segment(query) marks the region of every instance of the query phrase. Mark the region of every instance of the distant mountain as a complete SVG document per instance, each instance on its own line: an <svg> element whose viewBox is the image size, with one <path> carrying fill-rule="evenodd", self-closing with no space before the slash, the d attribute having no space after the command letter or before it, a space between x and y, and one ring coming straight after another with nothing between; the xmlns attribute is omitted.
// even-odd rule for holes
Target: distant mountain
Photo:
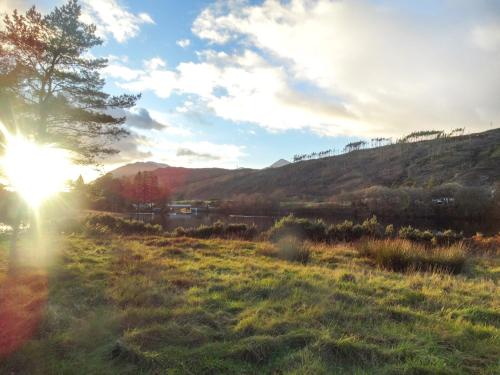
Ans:
<svg viewBox="0 0 500 375"><path fill-rule="evenodd" d="M291 164L290 162L284 159L280 159L274 163L267 168L278 168Z"/></svg>
<svg viewBox="0 0 500 375"><path fill-rule="evenodd" d="M153 171L160 168L170 167L165 164L153 162L149 162L138 162L126 165L118 168L110 172L115 178L127 177L136 175L139 172Z"/></svg>

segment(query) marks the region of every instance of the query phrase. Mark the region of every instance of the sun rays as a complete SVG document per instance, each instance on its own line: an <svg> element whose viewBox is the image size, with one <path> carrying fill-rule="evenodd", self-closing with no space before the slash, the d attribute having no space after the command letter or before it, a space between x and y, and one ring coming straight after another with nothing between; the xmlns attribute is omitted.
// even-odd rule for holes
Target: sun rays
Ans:
<svg viewBox="0 0 500 375"><path fill-rule="evenodd" d="M65 190L67 181L70 175L71 169L71 160L69 152L63 149L48 145L40 144L20 134L12 134L0 123L0 131L4 138L2 146L4 150L3 154L0 159L0 171L8 188L19 194L22 198L31 208L36 209L47 199Z"/></svg>

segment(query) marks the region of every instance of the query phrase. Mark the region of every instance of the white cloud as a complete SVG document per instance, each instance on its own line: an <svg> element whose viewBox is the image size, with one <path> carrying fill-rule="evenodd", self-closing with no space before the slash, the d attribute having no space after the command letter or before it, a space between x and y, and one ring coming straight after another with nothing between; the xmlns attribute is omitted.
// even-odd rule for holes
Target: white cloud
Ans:
<svg viewBox="0 0 500 375"><path fill-rule="evenodd" d="M82 0L82 21L96 24L98 33L105 39L108 35L112 35L114 39L120 43L124 42L129 39L138 35L142 24L154 24L154 20L147 13L133 14L117 0Z"/></svg>
<svg viewBox="0 0 500 375"><path fill-rule="evenodd" d="M144 65L147 70L151 70L151 71L166 67L166 62L162 59L160 57L156 57L149 60L145 60L144 63Z"/></svg>
<svg viewBox="0 0 500 375"><path fill-rule="evenodd" d="M10 14L16 9L20 11L23 11L27 9L31 4L26 0L1 0L0 3L0 15L6 14Z"/></svg>
<svg viewBox="0 0 500 375"><path fill-rule="evenodd" d="M496 51L500 50L500 24L496 23L495 24L483 25L475 27L472 31L472 36L473 42L477 44L481 48L487 51Z"/></svg>
<svg viewBox="0 0 500 375"><path fill-rule="evenodd" d="M131 136L121 140L113 146L121 152L102 161L109 170L109 166L116 167L118 163L123 164L138 161L145 161L153 159L173 166L179 165L197 168L213 167L230 168L235 168L238 164L239 159L245 155L244 151L244 147L231 144L218 144L206 141L178 141L174 138L170 137L167 139L149 137L132 132Z"/></svg>
<svg viewBox="0 0 500 375"><path fill-rule="evenodd" d="M175 119L171 119L173 117L163 112L153 110L149 110L151 117L162 124L166 124L166 127L162 129L162 133L168 136L181 137L191 137L194 135L192 131L184 126L176 123Z"/></svg>
<svg viewBox="0 0 500 375"><path fill-rule="evenodd" d="M182 39L177 41L176 40L176 44L180 46L182 48L187 48L191 43L192 42L188 39Z"/></svg>
<svg viewBox="0 0 500 375"><path fill-rule="evenodd" d="M204 10L193 24L193 32L212 43L224 44L231 40L238 40L242 45L251 46L277 69L281 66L284 78L278 79L277 72L268 82L276 87L285 81L308 85L319 96L328 98L345 108L355 121L339 120L337 115L315 118L304 112L306 102L319 103L314 99L304 96L297 100L295 93L284 90L271 90L263 84L259 87L274 99L287 92L282 105L273 109L265 105L261 108L282 114L283 123L288 122L289 106L295 101L297 123L314 122L316 129L330 133L332 128L345 132L340 122L357 132L384 132L390 135L428 127L448 128L462 125L475 130L485 128L490 121L500 121L500 109L497 102L500 92L499 40L498 27L500 16L498 5L487 1L441 1L425 5L430 9L426 12L419 12L405 2L376 2L365 0L347 1L312 0L268 1L260 5L250 5L241 1L219 3ZM246 117L251 121L257 120L248 108L253 105L266 103L257 102L254 95L239 95L232 100L226 98L216 101L217 112L223 111L228 117ZM239 107L231 109L227 104L231 101ZM324 103L318 106L326 111L328 105Z"/></svg>
<svg viewBox="0 0 500 375"><path fill-rule="evenodd" d="M153 20L149 14L145 13L140 13L138 16L139 19L141 20L145 23L151 24L155 24L154 20Z"/></svg>
<svg viewBox="0 0 500 375"><path fill-rule="evenodd" d="M141 71L129 68L126 66L119 63L111 63L101 72L105 75L112 78L116 78L128 81L136 79L141 75Z"/></svg>
<svg viewBox="0 0 500 375"><path fill-rule="evenodd" d="M193 24L192 31L201 38L206 39L214 43L225 43L230 40L231 36L230 32L221 28L217 27L217 18L214 12L211 8L206 8L197 18Z"/></svg>
<svg viewBox="0 0 500 375"><path fill-rule="evenodd" d="M482 130L500 121L500 108L496 100L500 95L500 53L497 20L500 14L488 8L488 2L442 1L435 4L439 17L427 12L417 12L403 3L367 1L293 0L289 2L267 1L260 5L247 5L244 1L235 0L219 3L202 11L192 27L198 36L216 44L225 44L231 39L241 47L239 53L208 50L197 52L199 61L182 63L170 70L157 58L145 63L143 68L131 71L114 69L115 76L122 72L118 86L134 92L152 91L161 98L168 98L174 93L192 95L188 101L198 103L178 107L177 112L188 114L195 108L203 108L226 120L254 123L271 131L282 131L290 129L308 129L323 135L376 135L397 136L413 130L430 128L447 129L464 126L469 130Z"/></svg>
<svg viewBox="0 0 500 375"><path fill-rule="evenodd" d="M219 144L203 141L199 142L183 142L175 144L171 144L170 148L175 150L175 154L171 154L168 159L175 163L175 161L188 165L195 167L217 166L234 168L240 158L245 155L243 147L229 144Z"/></svg>
<svg viewBox="0 0 500 375"><path fill-rule="evenodd" d="M109 77L121 79L117 83L118 86L127 90L137 92L142 92L148 90L154 91L156 95L162 98L169 98L175 85L176 75L175 73L164 68L166 64L161 58L154 58L143 62L143 69L131 69L119 63L116 63L108 67L105 72Z"/></svg>
<svg viewBox="0 0 500 375"><path fill-rule="evenodd" d="M153 155L150 148L153 144L152 140L147 137L132 131L129 136L121 139L113 144L112 147L120 152L118 153L107 157L101 161L104 164L108 164L113 165L117 163L127 163L136 161L149 160Z"/></svg>
<svg viewBox="0 0 500 375"><path fill-rule="evenodd" d="M203 107L213 112L218 116L231 121L255 123L271 131L281 131L291 129L309 128L319 133L332 135L350 133L352 126L357 120L340 104L330 100L305 96L292 89L288 84L286 72L280 67L273 66L256 53L247 50L238 56L208 51L201 55L204 61L197 63L191 62L179 64L175 70L170 70L149 64L144 64L144 69L138 72L137 77L123 80L118 86L133 91L154 91L159 97L167 98L174 92L185 94L196 94L202 105L195 105L190 99L176 109L180 113L188 113L199 110Z"/></svg>

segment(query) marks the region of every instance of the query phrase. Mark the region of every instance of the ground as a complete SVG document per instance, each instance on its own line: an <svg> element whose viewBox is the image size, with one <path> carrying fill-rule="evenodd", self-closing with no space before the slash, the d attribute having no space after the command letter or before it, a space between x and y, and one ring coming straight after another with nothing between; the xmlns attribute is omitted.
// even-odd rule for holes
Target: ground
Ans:
<svg viewBox="0 0 500 375"><path fill-rule="evenodd" d="M274 246L268 243L152 237L118 237L94 238L81 235L55 235L41 245L32 238L24 238L18 243L26 256L26 267L10 276L5 272L9 241L6 237L0 242L2 265L0 280L0 373L13 374L340 374L490 374L500 373L500 321L499 258L492 255L471 259L468 271L460 276L441 273L400 273L378 269L351 245L316 245L307 265L274 258Z"/></svg>

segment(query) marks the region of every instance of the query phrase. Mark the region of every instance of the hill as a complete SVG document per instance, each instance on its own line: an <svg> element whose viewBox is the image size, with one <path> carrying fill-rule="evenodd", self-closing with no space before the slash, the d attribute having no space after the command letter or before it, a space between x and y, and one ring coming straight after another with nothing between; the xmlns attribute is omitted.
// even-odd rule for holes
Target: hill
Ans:
<svg viewBox="0 0 500 375"><path fill-rule="evenodd" d="M277 168L285 166L291 164L290 162L284 159L280 159L274 163L267 168Z"/></svg>
<svg viewBox="0 0 500 375"><path fill-rule="evenodd" d="M184 190L189 186L202 186L205 184L209 184L209 181L217 181L218 179L231 178L237 179L247 175L254 171L249 169L243 169L231 170L219 168L199 168L168 167L154 170L156 176L157 174L160 185L177 195L181 195Z"/></svg>
<svg viewBox="0 0 500 375"><path fill-rule="evenodd" d="M117 178L133 176L139 172L152 171L156 170L156 169L168 167L168 165L160 163L153 162L138 162L126 165L118 168L110 172L113 176Z"/></svg>
<svg viewBox="0 0 500 375"><path fill-rule="evenodd" d="M376 148L350 152L342 155L298 162L278 168L270 168L262 170L247 170L229 171L219 170L215 173L200 174L197 170L184 171L187 177L175 189L176 197L182 199L192 199L227 198L240 194L248 194L259 193L267 195L277 193L288 198L313 199L327 199L340 193L366 188L377 185L390 187L409 186L425 186L430 183L434 185L451 182L456 182L467 186L492 185L500 180L500 128L489 131L462 136L410 143L399 143ZM155 171L168 181L169 169L162 169Z"/></svg>

